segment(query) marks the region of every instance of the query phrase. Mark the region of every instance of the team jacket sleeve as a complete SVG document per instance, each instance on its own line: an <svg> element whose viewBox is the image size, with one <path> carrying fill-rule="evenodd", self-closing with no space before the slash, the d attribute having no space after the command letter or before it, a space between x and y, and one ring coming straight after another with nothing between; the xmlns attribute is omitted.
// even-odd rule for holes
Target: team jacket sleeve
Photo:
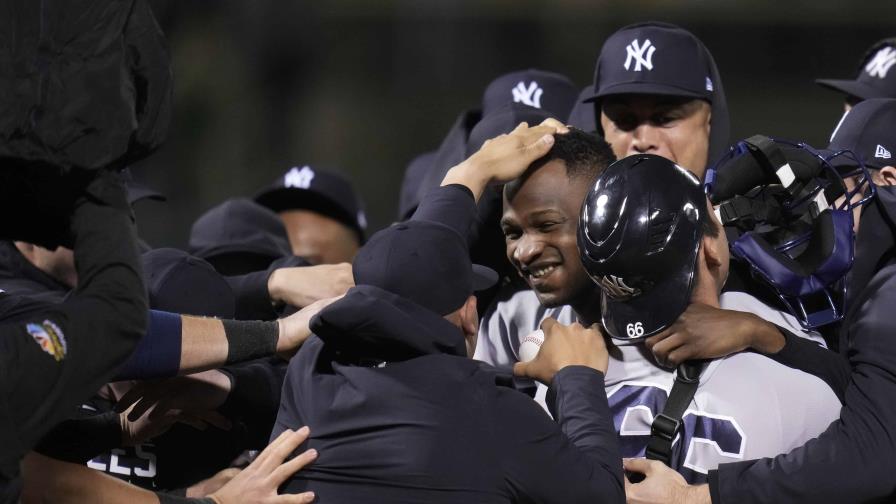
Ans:
<svg viewBox="0 0 896 504"><path fill-rule="evenodd" d="M513 441L506 457L506 474L514 502L563 503L623 503L625 499L620 451L604 389L603 374L587 367L573 366L562 369L556 376L548 392L548 404L557 419L556 424L533 402L518 393L514 397L526 402L516 404L511 418L500 425L508 430L507 435Z"/></svg>
<svg viewBox="0 0 896 504"><path fill-rule="evenodd" d="M20 456L54 425L71 414L74 408L108 381L133 350L145 331L147 308L137 251L135 231L122 183L116 174L103 173L90 183L85 194L76 204L71 223L74 239L74 252L79 287L64 302L20 321L0 326L0 423L4 424L0 442L3 461Z"/></svg>
<svg viewBox="0 0 896 504"><path fill-rule="evenodd" d="M308 262L297 256L287 256L273 262L268 269L238 276L225 277L233 292L235 300L235 308L234 319L239 320L273 320L282 315L271 299L268 287L268 281L274 270L279 268L309 266Z"/></svg>
<svg viewBox="0 0 896 504"><path fill-rule="evenodd" d="M845 392L849 384L851 371L849 363L841 354L824 348L811 340L797 336L784 329L779 327L779 330L785 338L785 345L779 352L767 356L783 365L809 373L825 381L834 392L842 403L844 399Z"/></svg>
<svg viewBox="0 0 896 504"><path fill-rule="evenodd" d="M468 239L471 227L476 216L477 207L472 193L468 187L458 184L452 184L431 189L420 203L411 220L425 220L438 222L454 229L466 239Z"/></svg>
<svg viewBox="0 0 896 504"><path fill-rule="evenodd" d="M880 270L857 301L855 316L848 318L849 341L848 358L854 370L844 396L844 404L840 418L818 437L791 452L777 457L722 465L708 476L713 503L756 503L765 502L786 503L809 502L818 503L869 502L891 498L896 492L896 483L891 470L896 466L896 404L892 399L896 394L896 340L888 336L896 334L896 319L891 315L896 302L896 265Z"/></svg>

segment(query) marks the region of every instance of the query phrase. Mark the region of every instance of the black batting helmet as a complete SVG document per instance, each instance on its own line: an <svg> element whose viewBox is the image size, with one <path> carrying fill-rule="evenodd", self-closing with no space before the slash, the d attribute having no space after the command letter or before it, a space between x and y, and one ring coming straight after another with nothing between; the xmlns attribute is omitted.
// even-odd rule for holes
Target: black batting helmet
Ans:
<svg viewBox="0 0 896 504"><path fill-rule="evenodd" d="M577 239L582 262L589 275L602 289L602 322L611 337L626 340L636 340L658 333L673 323L688 305L693 285L696 260L701 238L701 213L707 211L707 201L700 181L696 176L671 161L655 155L644 154L627 157L612 164L598 177L584 202L578 228Z"/></svg>

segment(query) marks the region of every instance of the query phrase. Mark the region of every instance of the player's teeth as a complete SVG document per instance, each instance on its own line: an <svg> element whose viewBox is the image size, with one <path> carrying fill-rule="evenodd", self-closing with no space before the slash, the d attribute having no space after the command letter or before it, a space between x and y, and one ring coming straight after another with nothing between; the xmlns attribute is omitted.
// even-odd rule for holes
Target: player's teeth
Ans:
<svg viewBox="0 0 896 504"><path fill-rule="evenodd" d="M529 274L534 278L540 278L551 272L555 269L555 266L550 266L542 269L532 270Z"/></svg>

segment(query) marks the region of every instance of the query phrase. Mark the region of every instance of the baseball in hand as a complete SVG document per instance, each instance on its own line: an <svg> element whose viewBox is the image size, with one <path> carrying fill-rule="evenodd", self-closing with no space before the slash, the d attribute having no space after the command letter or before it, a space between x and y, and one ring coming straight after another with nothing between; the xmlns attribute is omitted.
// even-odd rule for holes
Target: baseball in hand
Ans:
<svg viewBox="0 0 896 504"><path fill-rule="evenodd" d="M523 338L519 348L519 360L522 362L527 362L533 360L539 351L544 341L544 334L541 329L537 329Z"/></svg>

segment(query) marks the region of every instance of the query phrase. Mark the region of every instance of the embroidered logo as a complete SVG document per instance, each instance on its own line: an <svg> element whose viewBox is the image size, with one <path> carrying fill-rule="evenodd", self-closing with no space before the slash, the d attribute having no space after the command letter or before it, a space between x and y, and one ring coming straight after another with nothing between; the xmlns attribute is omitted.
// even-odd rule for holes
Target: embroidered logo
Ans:
<svg viewBox="0 0 896 504"><path fill-rule="evenodd" d="M28 323L25 328L28 333L35 341L40 346L42 350L52 356L57 362L63 360L67 353L67 345L64 334L58 326L49 320L45 320L41 323Z"/></svg>
<svg viewBox="0 0 896 504"><path fill-rule="evenodd" d="M876 145L875 158L888 159L892 158L891 157L891 153L886 148L881 145Z"/></svg>
<svg viewBox="0 0 896 504"><path fill-rule="evenodd" d="M640 294L640 291L627 285L624 280L613 275L607 275L602 277L596 278L596 280L609 297L619 300L627 299L636 295Z"/></svg>
<svg viewBox="0 0 896 504"><path fill-rule="evenodd" d="M884 47L878 51L865 67L865 71L872 77L885 78L893 65L896 64L896 49L893 47Z"/></svg>
<svg viewBox="0 0 896 504"><path fill-rule="evenodd" d="M639 44L639 40L635 39L626 48L627 57L624 64L625 70L630 70L633 62L635 62L634 71L638 72L642 71L642 67L646 67L648 71L653 69L652 57L656 49L648 38L644 40L643 44Z"/></svg>
<svg viewBox="0 0 896 504"><path fill-rule="evenodd" d="M521 81L512 89L513 101L516 103L522 103L529 106L537 108L541 108L540 99L543 93L543 89L539 87L538 83L534 81L531 82L528 87Z"/></svg>
<svg viewBox="0 0 896 504"><path fill-rule="evenodd" d="M706 77L705 85L706 91L712 92L714 89L713 83L709 76Z"/></svg>
<svg viewBox="0 0 896 504"><path fill-rule="evenodd" d="M314 171L309 166L305 166L300 169L294 166L285 176L284 181L285 187L290 188L308 189L315 175Z"/></svg>

